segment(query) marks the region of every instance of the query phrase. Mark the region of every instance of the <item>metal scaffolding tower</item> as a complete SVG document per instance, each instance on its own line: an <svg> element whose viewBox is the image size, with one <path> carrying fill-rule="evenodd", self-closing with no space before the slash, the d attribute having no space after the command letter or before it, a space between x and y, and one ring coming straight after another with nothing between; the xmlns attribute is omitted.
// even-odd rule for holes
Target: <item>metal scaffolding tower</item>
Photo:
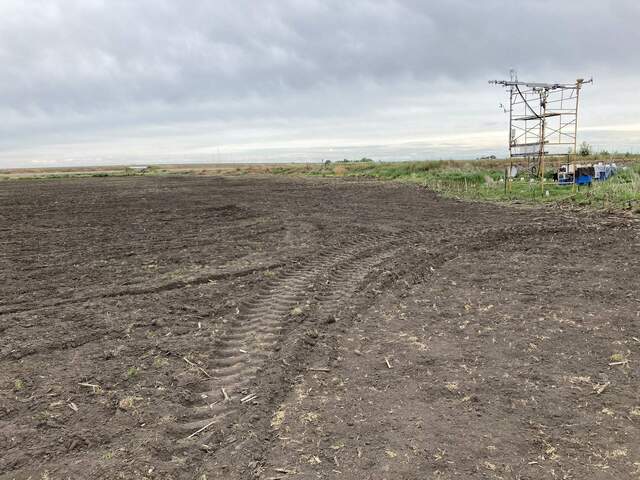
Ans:
<svg viewBox="0 0 640 480"><path fill-rule="evenodd" d="M509 114L509 147L510 157L523 157L527 159L530 176L543 178L545 155L576 154L577 145L578 105L580 90L583 85L592 82L578 79L572 84L523 82L518 80L515 71L511 70L511 80L493 80L488 83L506 87L510 93Z"/></svg>

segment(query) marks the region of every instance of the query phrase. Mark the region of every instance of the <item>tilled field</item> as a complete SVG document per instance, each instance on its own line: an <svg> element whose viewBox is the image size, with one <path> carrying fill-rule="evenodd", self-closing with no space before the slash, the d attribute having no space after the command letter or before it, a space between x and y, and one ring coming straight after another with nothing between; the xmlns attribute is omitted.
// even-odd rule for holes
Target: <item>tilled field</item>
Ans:
<svg viewBox="0 0 640 480"><path fill-rule="evenodd" d="M419 187L389 183L251 178L184 177L0 182L0 479L435 479L460 478L531 479L640 478L640 226L628 218L462 202L440 198Z"/></svg>

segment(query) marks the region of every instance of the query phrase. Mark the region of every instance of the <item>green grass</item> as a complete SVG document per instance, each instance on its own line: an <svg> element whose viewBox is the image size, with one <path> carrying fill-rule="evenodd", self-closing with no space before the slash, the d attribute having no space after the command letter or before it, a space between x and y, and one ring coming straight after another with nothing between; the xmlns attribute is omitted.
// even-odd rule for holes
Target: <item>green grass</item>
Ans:
<svg viewBox="0 0 640 480"><path fill-rule="evenodd" d="M337 162L328 164L228 165L222 167L152 166L144 173L136 172L123 168L108 171L56 172L40 172L29 175L13 176L12 180L27 179L57 179L85 177L189 175L238 175L265 174L334 177L354 177L411 182L425 186L446 196L485 201L532 203L562 203L589 206L596 208L631 210L640 214L640 156L631 154L612 154L601 153L584 158L579 158L578 162L591 163L599 161L619 163L629 167L606 182L596 182L591 188L583 187L575 190L570 186L559 186L548 179L542 189L540 183L518 178L511 182L505 193L504 170L511 164L509 160L497 159L460 161L450 160L378 163L371 161ZM549 159L547 172L551 172L553 164L560 164L564 159ZM0 174L0 180L7 180L11 177L3 178Z"/></svg>
<svg viewBox="0 0 640 480"><path fill-rule="evenodd" d="M49 172L44 170L38 172L17 174L5 173L0 175L0 180L5 181L36 180L58 180L84 178L117 177L142 176L152 176L165 175L169 173L165 170L155 166L150 166L147 171L141 172L125 168L121 168L112 170L100 171L57 171L53 170ZM170 173L178 174L186 173L181 171L172 172Z"/></svg>
<svg viewBox="0 0 640 480"><path fill-rule="evenodd" d="M446 196L487 201L531 203L564 203L599 208L632 210L640 214L640 161L627 165L627 169L620 172L609 180L604 182L596 182L590 187L561 186L547 179L542 187L539 181L530 182L528 178L520 177L510 181L505 192L504 169L510 162L503 160L480 160L478 161L432 161L385 163L363 162L339 162L326 165L291 165L270 168L270 173L288 175L305 175L335 177L357 177L410 182L421 184ZM594 162L597 158L590 158L583 161Z"/></svg>

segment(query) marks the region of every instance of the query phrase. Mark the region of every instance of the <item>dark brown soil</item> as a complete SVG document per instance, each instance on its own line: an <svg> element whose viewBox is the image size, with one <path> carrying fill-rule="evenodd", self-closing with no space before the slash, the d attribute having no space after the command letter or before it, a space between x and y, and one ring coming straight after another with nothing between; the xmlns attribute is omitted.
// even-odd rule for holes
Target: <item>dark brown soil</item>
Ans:
<svg viewBox="0 0 640 480"><path fill-rule="evenodd" d="M386 183L257 178L182 177L112 178L0 182L0 479L352 479L623 479L640 477L640 226L624 217L457 202L414 186Z"/></svg>

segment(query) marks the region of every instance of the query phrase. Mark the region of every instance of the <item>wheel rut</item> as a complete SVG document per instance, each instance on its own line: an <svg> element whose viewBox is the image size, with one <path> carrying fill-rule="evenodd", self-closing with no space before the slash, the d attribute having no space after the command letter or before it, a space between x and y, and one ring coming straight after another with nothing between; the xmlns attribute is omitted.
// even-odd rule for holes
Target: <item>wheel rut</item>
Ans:
<svg viewBox="0 0 640 480"><path fill-rule="evenodd" d="M393 232L373 235L361 235L346 243L321 250L312 258L302 262L272 278L252 299L239 307L238 312L225 334L214 344L215 356L207 367L211 377L196 394L203 402L189 407L173 428L172 432L179 445L186 446L192 443L207 444L211 438L245 403L253 400L250 386L255 383L265 365L279 350L278 345L288 331L301 325L306 313L312 310L323 316L333 315L357 288L359 283L379 264L395 254L403 237Z"/></svg>

